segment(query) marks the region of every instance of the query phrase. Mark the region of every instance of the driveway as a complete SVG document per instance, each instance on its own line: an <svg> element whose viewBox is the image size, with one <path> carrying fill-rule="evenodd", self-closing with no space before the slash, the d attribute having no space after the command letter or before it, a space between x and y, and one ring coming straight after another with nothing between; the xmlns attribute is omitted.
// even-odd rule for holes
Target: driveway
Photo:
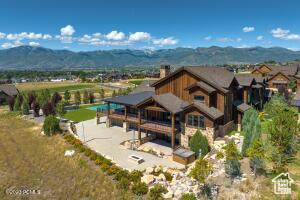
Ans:
<svg viewBox="0 0 300 200"><path fill-rule="evenodd" d="M184 166L171 160L164 158L160 158L149 153L137 151L126 149L120 147L120 143L124 141L129 140L133 138L133 130L126 133L123 131L121 127L114 127L106 128L105 122L100 124L101 125L96 125L96 121L94 118L93 120L89 120L76 124L77 129L77 133L81 141L83 142L92 149L99 153L108 157L114 162L122 167L122 168L143 170L150 166L154 166L159 165L168 167L173 168L184 168ZM138 165L132 162L128 161L128 155L136 155L143 158L144 162ZM105 121L105 118L101 118L101 122ZM135 133L135 137L137 140L137 130Z"/></svg>

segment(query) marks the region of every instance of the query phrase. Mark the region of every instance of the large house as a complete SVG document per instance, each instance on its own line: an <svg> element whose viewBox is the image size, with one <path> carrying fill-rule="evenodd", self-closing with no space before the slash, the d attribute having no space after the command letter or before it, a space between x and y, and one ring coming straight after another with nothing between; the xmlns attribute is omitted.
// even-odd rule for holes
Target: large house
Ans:
<svg viewBox="0 0 300 200"><path fill-rule="evenodd" d="M150 136L166 140L170 142L173 149L179 145L184 147L188 147L189 138L199 129L207 136L209 143L212 143L215 138L226 134L240 126L243 113L251 107L250 105L256 106L260 108L264 102L264 93L265 85L264 80L253 75L247 76L235 76L224 68L216 67L182 67L171 73L169 66L161 66L161 78L154 82L148 81L137 88L129 95L110 98L105 100L108 104L107 120L106 122L108 127L115 125L122 126L125 132L132 128L138 130L138 138L141 143L149 140ZM116 103L124 107L118 109L110 110L110 108L116 108ZM146 137L142 138L141 132L145 133Z"/></svg>
<svg viewBox="0 0 300 200"><path fill-rule="evenodd" d="M268 86L271 90L277 90L279 86L282 86L287 87L290 81L296 83L298 88L300 87L300 77L298 73L299 71L299 66L297 65L277 66L263 64L258 67L252 71L252 75L253 74L257 76L263 77L267 80Z"/></svg>
<svg viewBox="0 0 300 200"><path fill-rule="evenodd" d="M5 104L6 104L7 99L9 96L12 97L16 97L19 93L19 92L15 86L11 84L0 84L0 105Z"/></svg>

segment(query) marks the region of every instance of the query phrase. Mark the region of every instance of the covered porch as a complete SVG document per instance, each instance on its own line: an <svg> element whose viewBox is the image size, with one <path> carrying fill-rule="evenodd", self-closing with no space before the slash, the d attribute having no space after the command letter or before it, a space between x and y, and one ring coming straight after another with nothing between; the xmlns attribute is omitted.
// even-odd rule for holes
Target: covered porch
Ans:
<svg viewBox="0 0 300 200"><path fill-rule="evenodd" d="M136 94L122 96L108 99L104 100L108 103L107 118L107 126L110 127L114 121L118 121L119 125L123 124L123 130L128 131L131 129L136 129L138 132L138 139L141 144L148 140L141 137L143 131L146 133L146 138L150 135L155 135L155 138L163 140L171 143L171 147L174 149L179 142L181 129L180 122L180 116L178 106L181 107L178 103L170 106L165 104L165 102L168 102L170 98L178 98L171 94L157 95L145 95L137 101ZM123 107L118 109L112 110L110 106L111 103L123 105ZM129 98L133 101L128 101ZM135 101L134 98L135 95Z"/></svg>

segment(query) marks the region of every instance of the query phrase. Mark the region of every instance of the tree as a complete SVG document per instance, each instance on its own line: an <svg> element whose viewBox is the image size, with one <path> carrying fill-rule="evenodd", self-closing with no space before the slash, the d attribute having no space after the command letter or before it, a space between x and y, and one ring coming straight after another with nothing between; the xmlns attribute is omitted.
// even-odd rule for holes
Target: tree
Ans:
<svg viewBox="0 0 300 200"><path fill-rule="evenodd" d="M140 196L147 194L148 190L148 187L145 183L141 182L137 182L133 184L132 189L133 193Z"/></svg>
<svg viewBox="0 0 300 200"><path fill-rule="evenodd" d="M87 90L84 90L83 95L83 100L84 104L88 104L89 103L89 99L88 92Z"/></svg>
<svg viewBox="0 0 300 200"><path fill-rule="evenodd" d="M123 92L121 88L119 88L117 94L117 96L119 96L123 94Z"/></svg>
<svg viewBox="0 0 300 200"><path fill-rule="evenodd" d="M60 132L59 121L55 116L51 115L47 116L44 122L43 127L44 133L48 136L54 135L56 133Z"/></svg>
<svg viewBox="0 0 300 200"><path fill-rule="evenodd" d="M159 184L155 184L157 185L154 185L154 187L150 189L149 196L149 198L147 199L152 200L162 200L163 198L162 199L162 194L167 192L168 190L166 188Z"/></svg>
<svg viewBox="0 0 300 200"><path fill-rule="evenodd" d="M15 97L13 96L7 96L7 101L10 111L13 111L15 102Z"/></svg>
<svg viewBox="0 0 300 200"><path fill-rule="evenodd" d="M76 105L79 106L81 102L81 95L79 91L76 91L74 95L74 100Z"/></svg>
<svg viewBox="0 0 300 200"><path fill-rule="evenodd" d="M225 162L225 171L227 175L229 175L230 178L234 178L241 175L240 167L241 165L239 161L240 157L240 155L235 144L233 140L229 141L225 148L226 161Z"/></svg>
<svg viewBox="0 0 300 200"><path fill-rule="evenodd" d="M34 113L33 112L34 116L34 117L38 117L39 116L40 106L38 102L36 101L35 100L32 104L32 108Z"/></svg>
<svg viewBox="0 0 300 200"><path fill-rule="evenodd" d="M189 146L192 151L198 156L199 155L199 151L201 148L201 156L205 156L209 151L210 149L207 138L203 135L202 134L200 130L197 130L196 132L191 138L189 142Z"/></svg>
<svg viewBox="0 0 300 200"><path fill-rule="evenodd" d="M288 84L288 88L292 90L293 92L297 86L296 82L294 81L289 81Z"/></svg>
<svg viewBox="0 0 300 200"><path fill-rule="evenodd" d="M60 94L57 92L56 92L52 95L51 102L54 107L57 107L55 106L59 103L57 102L60 102L62 98Z"/></svg>
<svg viewBox="0 0 300 200"><path fill-rule="evenodd" d="M34 91L30 91L27 93L28 103L30 108L32 108L32 104L35 100L36 101L37 96L35 92Z"/></svg>
<svg viewBox="0 0 300 200"><path fill-rule="evenodd" d="M257 111L253 109L250 109L245 112L242 120L242 124L244 135L244 139L242 149L242 153L245 157L247 149L250 147L255 139L260 138L261 132L261 125L258 112Z"/></svg>
<svg viewBox="0 0 300 200"><path fill-rule="evenodd" d="M199 158L198 158L195 164L195 165L192 169L189 175L193 178L197 180L197 181L201 183L205 183L205 180L208 175L212 172L212 164L202 156Z"/></svg>
<svg viewBox="0 0 300 200"><path fill-rule="evenodd" d="M277 115L277 113L283 112L284 109L288 107L288 105L282 95L276 94L274 95L273 95L269 102L267 102L264 106L264 110L268 115L269 118L271 118L276 115Z"/></svg>
<svg viewBox="0 0 300 200"><path fill-rule="evenodd" d="M112 93L112 97L113 97L117 96L117 94L115 90L114 89Z"/></svg>
<svg viewBox="0 0 300 200"><path fill-rule="evenodd" d="M18 95L15 100L13 110L16 111L21 111L22 99L21 101L22 97L19 95Z"/></svg>
<svg viewBox="0 0 300 200"><path fill-rule="evenodd" d="M90 91L88 96L89 98L89 103L92 104L95 102L95 97L93 92L91 91Z"/></svg>
<svg viewBox="0 0 300 200"><path fill-rule="evenodd" d="M66 112L65 109L65 103L62 101L61 101L57 104L56 108L56 112L59 116L60 117L62 118Z"/></svg>
<svg viewBox="0 0 300 200"><path fill-rule="evenodd" d="M42 90L40 94L38 96L38 101L39 105L43 108L50 100L51 96L49 91L47 88L46 90Z"/></svg>
<svg viewBox="0 0 300 200"><path fill-rule="evenodd" d="M249 156L250 160L250 166L252 169L254 173L256 179L257 174L259 173L259 174L263 172L265 167L264 168L265 151L264 146L260 138L259 138L255 140L251 146L247 151L247 155Z"/></svg>
<svg viewBox="0 0 300 200"><path fill-rule="evenodd" d="M28 115L29 113L29 104L27 99L24 99L22 105L22 114L24 115Z"/></svg>
<svg viewBox="0 0 300 200"><path fill-rule="evenodd" d="M100 99L103 100L105 95L104 89L102 87L99 92Z"/></svg>
<svg viewBox="0 0 300 200"><path fill-rule="evenodd" d="M273 163L273 169L277 172L283 172L287 170L286 167L288 163L292 158L296 150L295 145L297 135L298 137L299 131L298 133L299 128L297 122L297 114L291 107L286 107L282 112L278 113L274 116L268 127L268 131L269 137L268 139L270 143L274 148L272 152L274 156L270 157Z"/></svg>
<svg viewBox="0 0 300 200"><path fill-rule="evenodd" d="M71 95L69 91L67 89L64 93L64 100L67 105L69 104L69 100L71 99Z"/></svg>
<svg viewBox="0 0 300 200"><path fill-rule="evenodd" d="M42 108L43 112L44 115L47 116L51 115L55 115L55 108L51 102L47 102L49 103L44 104Z"/></svg>

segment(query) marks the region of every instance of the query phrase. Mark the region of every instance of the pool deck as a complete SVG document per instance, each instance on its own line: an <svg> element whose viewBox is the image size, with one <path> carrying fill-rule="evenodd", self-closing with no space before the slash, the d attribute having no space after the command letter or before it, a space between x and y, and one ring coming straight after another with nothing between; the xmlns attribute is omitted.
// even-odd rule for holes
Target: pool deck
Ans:
<svg viewBox="0 0 300 200"><path fill-rule="evenodd" d="M131 170L136 169L140 170L144 170L150 166L155 166L159 165L174 168L182 169L185 166L168 159L164 158L160 158L156 156L149 153L127 149L119 144L123 142L129 140L133 138L133 131L123 132L123 128L119 127L114 127L106 128L105 123L102 123L96 126L96 121L95 119L89 120L76 124L77 130L78 135L81 141L83 142L92 149L101 154L106 156L118 165L124 168ZM127 156L134 155L144 158L144 162L140 164L136 164L129 160ZM104 122L106 121L106 117L101 117L100 121ZM135 131L135 138L137 139L138 135Z"/></svg>

